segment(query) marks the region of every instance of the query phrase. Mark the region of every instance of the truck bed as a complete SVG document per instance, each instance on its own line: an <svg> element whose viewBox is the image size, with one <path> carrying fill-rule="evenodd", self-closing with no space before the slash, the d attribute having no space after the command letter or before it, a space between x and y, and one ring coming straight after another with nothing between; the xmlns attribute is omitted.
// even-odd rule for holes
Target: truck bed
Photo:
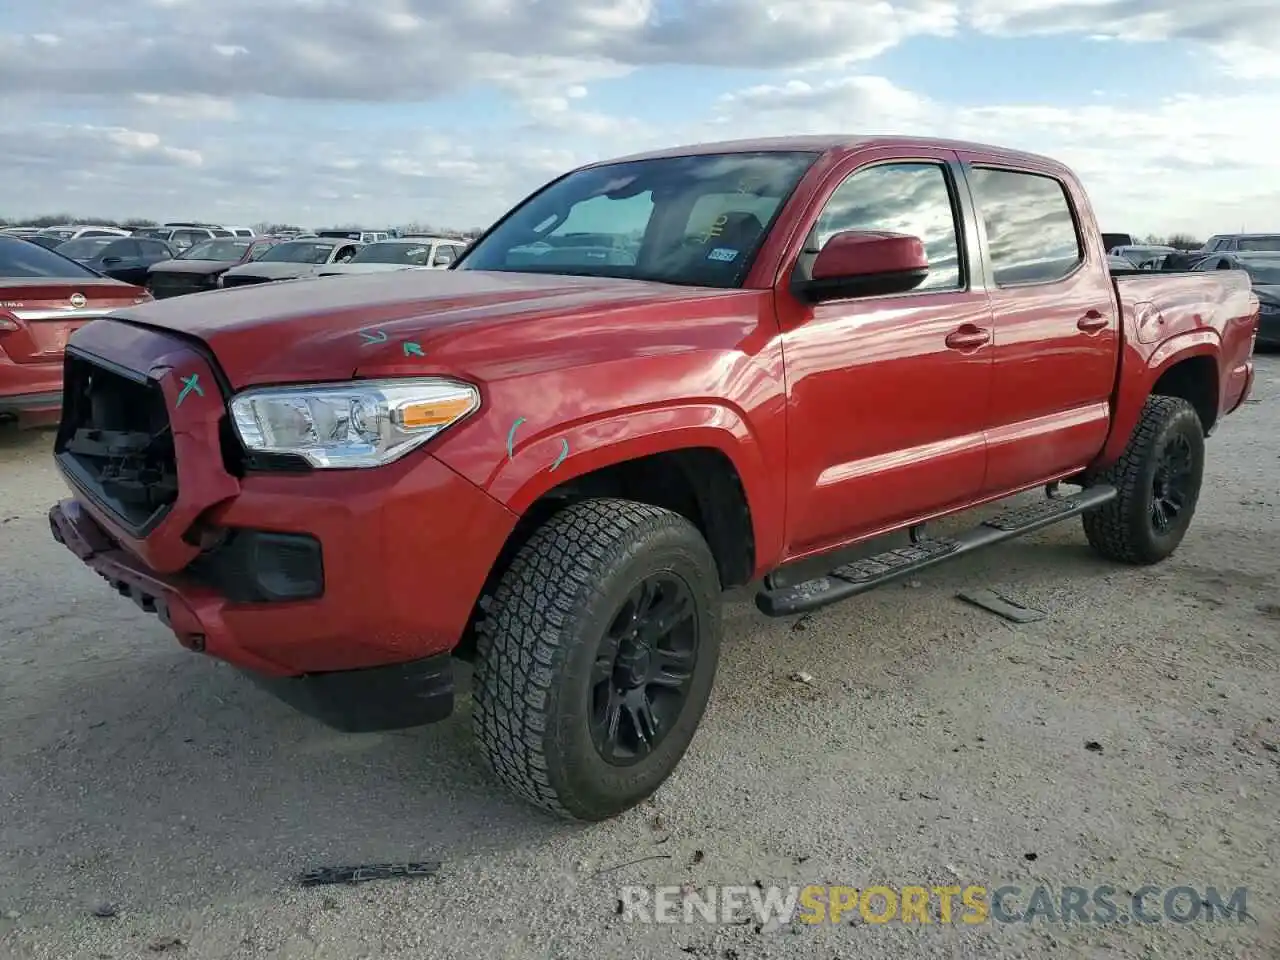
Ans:
<svg viewBox="0 0 1280 960"><path fill-rule="evenodd" d="M1249 277L1243 270L1205 272L1158 272L1142 271L1113 273L1113 282L1127 337L1144 344L1155 344L1179 335L1211 330L1222 340L1224 357L1232 356L1228 341L1236 321L1243 327L1258 309Z"/></svg>

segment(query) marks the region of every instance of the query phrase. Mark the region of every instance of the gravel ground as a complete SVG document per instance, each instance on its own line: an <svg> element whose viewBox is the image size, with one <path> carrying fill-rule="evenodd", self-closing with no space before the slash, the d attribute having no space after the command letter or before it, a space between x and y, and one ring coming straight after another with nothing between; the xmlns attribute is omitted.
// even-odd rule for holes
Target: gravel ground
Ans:
<svg viewBox="0 0 1280 960"><path fill-rule="evenodd" d="M612 822L584 828L552 821L510 799L489 780L469 746L469 703L437 727L386 735L338 735L290 711L219 664L180 650L160 624L114 594L50 539L44 510L63 491L47 456L50 434L0 434L0 957L58 958L498 958L1017 957L1280 958L1276 895L1280 887L1280 701L1280 446L1280 359L1262 357L1255 398L1212 439L1201 511L1179 554L1156 569L1120 569L1092 557L1075 522L800 620L769 622L740 600L728 608L725 653L707 719L682 767L650 804ZM1052 885L1248 887L1248 921L1153 926L1024 924L655 925L627 923L616 912L621 884L748 884L760 883ZM437 877L300 890L291 878L312 866L431 859L444 861ZM1017 626L954 599L959 589L994 586L1049 615Z"/></svg>

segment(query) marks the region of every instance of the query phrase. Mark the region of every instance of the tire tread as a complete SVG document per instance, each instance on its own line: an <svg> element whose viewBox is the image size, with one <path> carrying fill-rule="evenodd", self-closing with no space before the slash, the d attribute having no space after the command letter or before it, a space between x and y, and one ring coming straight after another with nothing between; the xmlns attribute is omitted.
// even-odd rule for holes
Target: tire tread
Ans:
<svg viewBox="0 0 1280 960"><path fill-rule="evenodd" d="M682 515L636 501L604 498L577 502L556 513L526 541L498 585L477 630L472 723L474 737L493 772L509 790L533 804L560 816L581 819L563 803L552 783L544 747L555 680L567 654L566 642L573 637L569 627L585 596L598 587L597 578L622 545L644 533L668 526L693 527Z"/></svg>
<svg viewBox="0 0 1280 960"><path fill-rule="evenodd" d="M1092 476L1091 481L1114 485L1119 493L1114 500L1083 515L1082 522L1088 543L1103 557L1127 564L1142 565L1150 562L1132 532L1134 511L1145 504L1146 492L1143 488L1143 464L1152 455L1156 438L1169 422L1188 412L1198 418L1193 406L1182 398L1154 394L1147 399L1138 422L1122 455L1111 467Z"/></svg>

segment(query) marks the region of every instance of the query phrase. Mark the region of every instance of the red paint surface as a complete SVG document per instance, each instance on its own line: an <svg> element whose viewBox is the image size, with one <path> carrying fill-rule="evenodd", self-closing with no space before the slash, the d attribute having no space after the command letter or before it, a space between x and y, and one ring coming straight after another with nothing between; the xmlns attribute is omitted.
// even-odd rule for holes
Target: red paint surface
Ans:
<svg viewBox="0 0 1280 960"><path fill-rule="evenodd" d="M76 335L76 344L161 379L179 437L180 499L171 516L142 542L134 542L92 508L63 511L63 524L114 545L87 562L118 565L128 576L150 577L177 597L209 638L207 652L258 669L287 673L407 660L452 648L461 635L485 575L518 516L547 491L577 476L636 457L685 447L710 447L725 453L740 474L754 527L757 576L780 564L1076 473L1119 456L1153 383L1170 365L1199 354L1214 359L1223 414L1242 403L1252 377L1249 347L1258 309L1244 273L1132 278L1113 284L1087 199L1071 172L1049 160L940 141L904 140L827 141L803 138L777 146L826 149L781 213L741 290L708 290L631 281L457 271L414 271L270 285L187 296L126 311L132 324L97 322ZM788 282L806 232L836 185L866 163L905 158L959 163L962 157L1052 174L1067 184L1084 236L1085 262L1061 283L1000 290L984 282L982 228L966 227L974 280L968 290L807 304L792 296ZM174 407L183 374L211 372L195 352L167 331L206 342L234 390L253 385L401 375L446 375L478 384L482 410L401 462L379 469L233 478L224 472L215 434L223 403L211 392ZM182 583L180 571L194 553L181 534L199 516L217 523L316 534L324 546L328 594L316 602L235 607ZM520 419L513 456L506 451L510 427ZM405 341L420 343L424 356L405 356ZM368 343L361 331L386 333L386 342Z"/></svg>

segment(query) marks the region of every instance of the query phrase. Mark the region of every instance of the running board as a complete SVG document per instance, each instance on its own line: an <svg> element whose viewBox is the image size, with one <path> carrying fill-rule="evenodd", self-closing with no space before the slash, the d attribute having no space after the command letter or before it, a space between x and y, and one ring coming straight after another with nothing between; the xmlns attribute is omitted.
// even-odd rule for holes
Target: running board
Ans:
<svg viewBox="0 0 1280 960"><path fill-rule="evenodd" d="M949 538L923 539L910 545L840 566L827 575L775 590L763 590L756 595L757 608L767 616L782 617L805 613L868 591L885 583L994 544L1009 540L1079 515L1106 504L1118 495L1115 486L1096 484L1070 496L1051 496L1031 504L1011 509L986 520L970 530Z"/></svg>

